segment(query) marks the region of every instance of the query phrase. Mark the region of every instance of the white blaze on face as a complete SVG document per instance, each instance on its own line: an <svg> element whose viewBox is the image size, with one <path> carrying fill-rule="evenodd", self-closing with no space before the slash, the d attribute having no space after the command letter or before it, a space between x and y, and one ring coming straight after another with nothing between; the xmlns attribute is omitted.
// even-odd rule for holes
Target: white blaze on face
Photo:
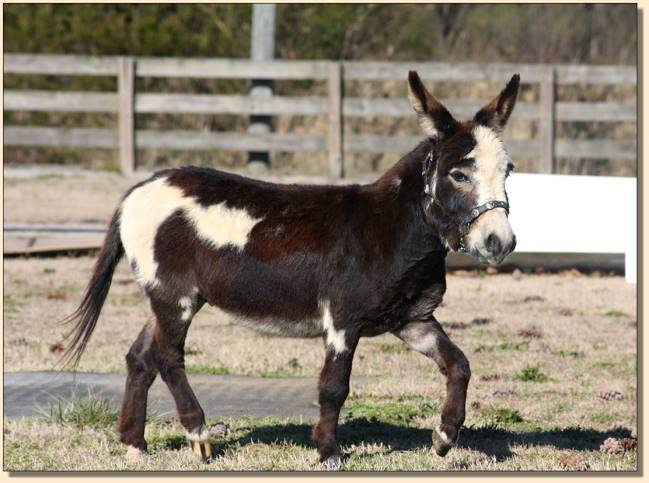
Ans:
<svg viewBox="0 0 649 483"><path fill-rule="evenodd" d="M505 184L507 167L511 160L502 142L493 130L484 126L476 126L472 132L476 141L474 149L466 155L466 158L474 158L476 166L475 178L477 199L476 206L480 206L489 201L506 201ZM465 243L468 249L476 248L480 251L484 250L486 238L491 234L498 236L504 244L510 242L514 236L504 208L496 208L482 214L471 226L470 230L465 239Z"/></svg>
<svg viewBox="0 0 649 483"><path fill-rule="evenodd" d="M465 157L475 159L477 170L475 177L478 185L477 190L478 195L477 204L478 206L490 201L497 200L506 201L505 188L505 177L508 163L511 162L502 142L497 135L492 129L482 126L476 126L472 132L476 141L475 148Z"/></svg>
<svg viewBox="0 0 649 483"><path fill-rule="evenodd" d="M157 266L154 253L155 241L160 225L174 212L181 209L187 219L194 227L199 238L216 248L228 245L243 249L253 228L262 219L255 219L244 209L228 208L224 202L206 207L201 206L194 197L186 197L181 189L168 184L166 178L162 177L141 186L131 192L122 204L120 218L120 234L126 255L131 263L135 262L137 267L136 280L142 286L154 287L158 282L156 278Z"/></svg>

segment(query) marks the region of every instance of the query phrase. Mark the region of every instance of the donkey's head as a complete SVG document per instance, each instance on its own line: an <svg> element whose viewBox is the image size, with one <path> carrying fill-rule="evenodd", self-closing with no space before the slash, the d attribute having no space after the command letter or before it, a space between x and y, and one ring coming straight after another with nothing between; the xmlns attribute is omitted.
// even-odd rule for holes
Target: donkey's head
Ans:
<svg viewBox="0 0 649 483"><path fill-rule="evenodd" d="M428 218L438 229L443 240L450 249L465 251L483 262L496 265L515 249L516 239L507 217L509 208L505 188L505 180L513 168L513 164L499 136L514 108L519 88L519 76L515 74L499 95L477 112L471 121L457 122L446 108L427 91L416 72L409 71L409 99L417 114L421 129L432 139L434 148L424 164L425 194L424 206Z"/></svg>

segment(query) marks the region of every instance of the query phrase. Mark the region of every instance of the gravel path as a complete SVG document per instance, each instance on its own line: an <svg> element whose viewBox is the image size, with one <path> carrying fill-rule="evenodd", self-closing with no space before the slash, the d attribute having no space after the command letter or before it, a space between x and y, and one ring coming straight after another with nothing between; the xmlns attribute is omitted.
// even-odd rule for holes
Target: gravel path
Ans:
<svg viewBox="0 0 649 483"><path fill-rule="evenodd" d="M235 417L246 415L257 417L273 416L278 417L301 417L314 420L318 413L316 388L318 383L313 378L265 378L236 376L188 375L191 385L208 417ZM4 417L12 419L39 416L39 407L47 409L58 401L68 400L75 393L81 396L91 394L105 396L117 410L121 403L126 375L122 374L110 374L58 372L13 372L4 374ZM174 402L162 380L158 376L149 393L149 406L159 414L175 414Z"/></svg>

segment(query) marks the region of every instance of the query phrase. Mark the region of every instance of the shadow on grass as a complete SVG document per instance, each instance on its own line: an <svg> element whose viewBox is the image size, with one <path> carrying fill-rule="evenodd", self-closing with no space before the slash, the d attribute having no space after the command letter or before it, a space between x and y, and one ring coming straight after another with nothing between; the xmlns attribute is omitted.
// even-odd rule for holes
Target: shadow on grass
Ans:
<svg viewBox="0 0 649 483"><path fill-rule="evenodd" d="M462 427L458 447L481 452L500 461L505 460L514 456L510 448L515 445L532 446L552 446L558 449L583 450L598 450L601 444L609 437L629 437L632 431L627 428L619 428L608 431L600 431L592 429L572 428L532 431L513 431L494 426ZM417 450L431 447L432 430L408 427L379 421L369 421L362 420L351 420L339 425L338 438L341 445L368 443L382 443L391 447L393 451ZM250 428L245 435L226 444L240 444L285 442L303 447L314 448L311 438L312 426L307 424L298 424L290 423L283 425L269 425Z"/></svg>

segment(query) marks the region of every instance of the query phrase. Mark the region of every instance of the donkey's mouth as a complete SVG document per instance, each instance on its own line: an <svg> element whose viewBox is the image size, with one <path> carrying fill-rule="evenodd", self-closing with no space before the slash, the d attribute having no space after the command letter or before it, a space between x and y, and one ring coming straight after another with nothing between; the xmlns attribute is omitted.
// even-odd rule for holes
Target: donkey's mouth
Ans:
<svg viewBox="0 0 649 483"><path fill-rule="evenodd" d="M481 263L493 266L498 265L504 261L511 252L506 252L498 254L494 254L489 252L482 252L477 249L475 249L470 252L471 256L476 259Z"/></svg>

